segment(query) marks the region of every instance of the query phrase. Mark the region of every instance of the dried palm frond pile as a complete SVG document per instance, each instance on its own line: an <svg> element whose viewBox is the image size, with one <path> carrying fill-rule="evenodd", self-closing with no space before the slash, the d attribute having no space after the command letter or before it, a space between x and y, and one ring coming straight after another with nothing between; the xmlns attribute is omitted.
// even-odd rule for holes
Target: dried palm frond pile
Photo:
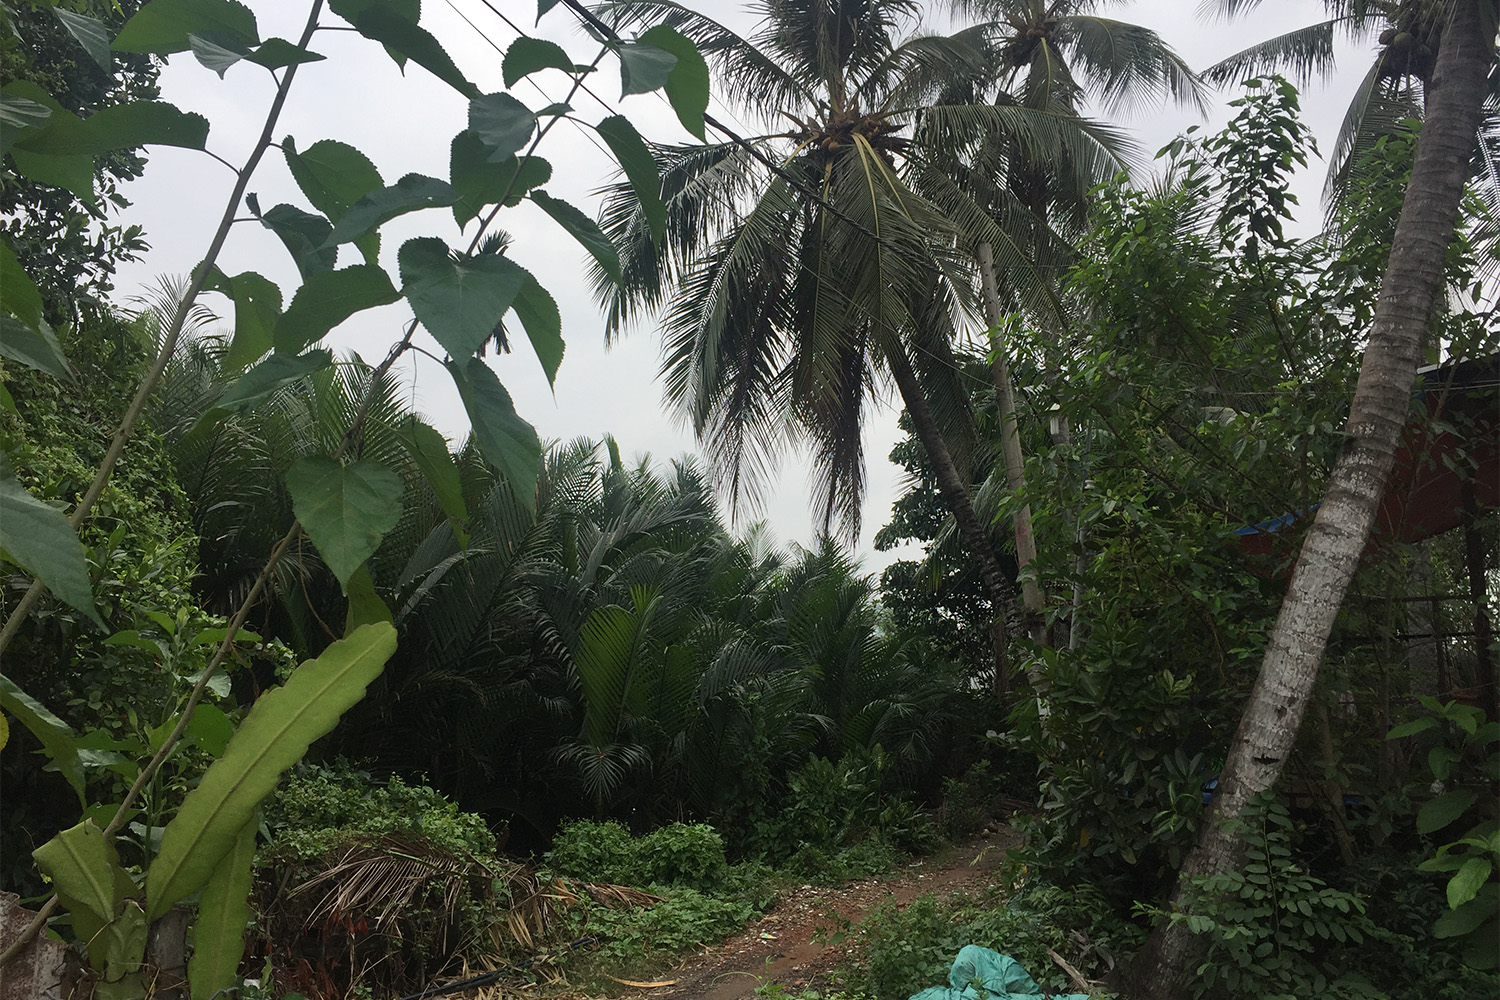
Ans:
<svg viewBox="0 0 1500 1000"><path fill-rule="evenodd" d="M659 898L641 890L613 884L554 879L545 882L526 865L504 859L455 855L421 841L390 836L370 842L345 845L314 861L275 861L262 871L257 888L264 954L270 955L277 985L316 1000L335 1000L357 985L399 995L468 973L524 963L546 976L545 949L557 945L561 913L584 902L616 909L653 905Z"/></svg>

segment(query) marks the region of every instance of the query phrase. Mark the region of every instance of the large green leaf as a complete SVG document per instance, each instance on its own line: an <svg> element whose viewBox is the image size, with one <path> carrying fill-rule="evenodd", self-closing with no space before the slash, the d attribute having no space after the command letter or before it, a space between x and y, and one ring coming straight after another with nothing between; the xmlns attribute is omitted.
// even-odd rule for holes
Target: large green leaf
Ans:
<svg viewBox="0 0 1500 1000"><path fill-rule="evenodd" d="M77 794L81 807L85 802L84 773L72 729L7 677L0 673L0 708L12 715L35 736L42 745L43 750Z"/></svg>
<svg viewBox="0 0 1500 1000"><path fill-rule="evenodd" d="M29 116L30 126L19 129L13 126L4 128L0 144L10 155L17 170L28 179L68 190L90 205L95 205L93 156L83 153L61 155L31 151L25 147L33 143L78 143L83 141L84 125L82 120L64 108L45 90L31 81L16 80L4 85L0 91L9 101L22 100L28 102L28 107L39 105L48 113L39 120L34 113Z"/></svg>
<svg viewBox="0 0 1500 1000"><path fill-rule="evenodd" d="M0 315L0 355L60 378L71 379L72 375L55 335L45 321L39 321L34 328L10 316ZM23 285L21 291L24 299L25 289Z"/></svg>
<svg viewBox="0 0 1500 1000"><path fill-rule="evenodd" d="M371 6L360 13L353 22L357 30L366 37L382 43L394 57L403 56L422 66L468 98L479 97L479 89L465 77L436 39L427 31L391 7L385 6Z"/></svg>
<svg viewBox="0 0 1500 1000"><path fill-rule="evenodd" d="M553 197L541 190L531 192L530 198L570 234L591 254L611 280L617 284L621 281L621 263L617 249L593 219L569 203Z"/></svg>
<svg viewBox="0 0 1500 1000"><path fill-rule="evenodd" d="M460 475L445 438L434 428L413 416L398 430L398 437L413 462L422 473L449 520L461 544L467 545L466 523L468 516Z"/></svg>
<svg viewBox="0 0 1500 1000"><path fill-rule="evenodd" d="M91 579L84 547L64 514L33 497L16 478L8 456L0 452L0 549L16 564L37 578L59 599L83 613L103 629L104 624L93 604Z"/></svg>
<svg viewBox="0 0 1500 1000"><path fill-rule="evenodd" d="M252 408L278 390L329 366L334 362L330 350L319 349L300 355L281 353L272 354L257 364L226 389L211 411L204 416L204 420L213 420L218 411L236 412Z"/></svg>
<svg viewBox="0 0 1500 1000"><path fill-rule="evenodd" d="M1493 863L1488 857L1474 856L1466 859L1456 874L1450 880L1446 888L1446 898L1451 911L1473 899L1489 877L1493 870Z"/></svg>
<svg viewBox="0 0 1500 1000"><path fill-rule="evenodd" d="M519 152L531 138L536 126L536 116L530 109L507 93L502 92L474 98L470 101L467 130L478 136L488 152L487 158L492 162L501 162Z"/></svg>
<svg viewBox="0 0 1500 1000"><path fill-rule="evenodd" d="M0 93L0 156L7 154L13 144L28 133L44 128L53 111L45 104L23 96Z"/></svg>
<svg viewBox="0 0 1500 1000"><path fill-rule="evenodd" d="M677 57L672 53L656 45L633 42L621 45L617 51L620 62L622 86L622 97L634 94L648 93L665 86L670 74L677 62Z"/></svg>
<svg viewBox="0 0 1500 1000"><path fill-rule="evenodd" d="M111 72L110 32L107 26L95 18L61 7L53 7L53 13L105 73Z"/></svg>
<svg viewBox="0 0 1500 1000"><path fill-rule="evenodd" d="M197 787L190 791L163 834L160 851L149 868L146 881L147 913L153 919L206 884L231 851L262 800L273 790L281 774L304 756L309 745L332 729L344 712L359 700L396 648L396 631L390 624L372 624L333 644L317 659L300 664L283 685L258 698L221 758L210 765Z"/></svg>
<svg viewBox="0 0 1500 1000"><path fill-rule="evenodd" d="M331 571L343 585L376 549L384 534L401 518L404 484L399 475L368 457L346 465L326 456L307 456L296 461L288 470L284 479L293 502L294 512Z"/></svg>
<svg viewBox="0 0 1500 1000"><path fill-rule="evenodd" d="M69 191L88 205L98 207L98 202L94 190L95 167L93 157L85 154L67 155L55 155L35 153L21 148L12 148L8 152L18 172L27 179L38 183L62 188Z"/></svg>
<svg viewBox="0 0 1500 1000"><path fill-rule="evenodd" d="M676 58L664 82L664 88L669 101L683 126L700 141L706 141L704 116L709 102L709 72L706 62L692 41L671 27L658 24L641 34L640 41L671 53Z"/></svg>
<svg viewBox="0 0 1500 1000"><path fill-rule="evenodd" d="M225 370L240 370L251 364L272 350L275 330L282 308L282 292L275 283L255 272L243 272L235 276L224 278L219 289L233 300L235 308L235 320L233 337L223 363Z"/></svg>
<svg viewBox="0 0 1500 1000"><path fill-rule="evenodd" d="M383 181L377 167L361 152L352 146L332 140L321 140L299 154L291 136L282 141L282 148L289 169L304 194L315 208L336 224L361 197L383 187ZM379 233L370 233L355 241L368 263L378 264Z"/></svg>
<svg viewBox="0 0 1500 1000"><path fill-rule="evenodd" d="M464 404L473 428L473 436L486 460L502 474L519 501L530 511L535 507L536 489L541 467L541 445L534 428L517 414L510 396L493 372L479 357L451 360L447 364Z"/></svg>
<svg viewBox="0 0 1500 1000"><path fill-rule="evenodd" d="M428 237L409 240L401 248L398 255L403 291L416 316L453 358L462 359L474 354L493 333L523 285L527 272L503 255L455 256L441 238Z"/></svg>
<svg viewBox="0 0 1500 1000"><path fill-rule="evenodd" d="M8 240L0 239L0 291L1 307L28 327L37 328L43 319L43 303L40 291L16 258ZM59 347L58 354L60 359L61 352Z"/></svg>
<svg viewBox="0 0 1500 1000"><path fill-rule="evenodd" d="M1433 927L1433 936L1439 939L1464 936L1474 931L1487 920L1493 918L1500 909L1500 884L1489 882L1477 888L1475 897L1440 915Z"/></svg>
<svg viewBox="0 0 1500 1000"><path fill-rule="evenodd" d="M457 193L452 186L438 179L413 173L404 176L394 185L371 192L359 198L340 219L325 242L329 246L354 241L392 218L409 212L430 208L451 206L457 199Z"/></svg>
<svg viewBox="0 0 1500 1000"><path fill-rule="evenodd" d="M149 926L143 908L133 899L125 902L119 915L94 938L89 949L91 963L103 972L94 985L93 1000L136 1000L147 995L147 988L141 973L148 937Z"/></svg>
<svg viewBox="0 0 1500 1000"><path fill-rule="evenodd" d="M117 916L126 898L137 891L137 886L121 866L113 844L106 840L101 829L91 820L87 820L63 831L33 852L38 868L52 882L53 888L72 916L74 932L82 940L88 941Z"/></svg>
<svg viewBox="0 0 1500 1000"><path fill-rule="evenodd" d="M349 635L364 625L381 622L393 623L394 615L377 593L367 564L362 564L345 585L348 600L344 634Z"/></svg>
<svg viewBox="0 0 1500 1000"><path fill-rule="evenodd" d="M636 194L654 241L659 244L664 237L666 222L666 207L661 197L662 182L658 168L649 148L631 123L622 116L616 115L604 119L597 125L597 131L612 151Z"/></svg>
<svg viewBox="0 0 1500 1000"><path fill-rule="evenodd" d="M528 271L520 292L517 296L513 307L551 384L555 383L555 378L563 357L565 346L561 334L561 317L556 303L551 295Z"/></svg>
<svg viewBox="0 0 1500 1000"><path fill-rule="evenodd" d="M234 37L246 45L258 45L259 39L255 16L248 7L234 0L151 0L127 21L115 38L112 47L115 51L146 53L163 55L188 50L192 33L220 32Z"/></svg>
<svg viewBox="0 0 1500 1000"><path fill-rule="evenodd" d="M279 204L262 214L255 196L251 195L245 199L252 212L264 226L276 234L291 254L301 277L305 280L316 274L333 270L337 261L337 246L327 242L334 226L321 214L311 213L290 204Z"/></svg>
<svg viewBox="0 0 1500 1000"><path fill-rule="evenodd" d="M1443 794L1423 804L1418 813L1416 823L1419 834L1428 834L1447 826L1459 818L1478 799L1475 791L1461 790Z"/></svg>
<svg viewBox="0 0 1500 1000"><path fill-rule="evenodd" d="M274 37L266 40L250 54L249 60L270 69L278 69L291 65L324 60L325 56L298 46L284 39Z"/></svg>
<svg viewBox="0 0 1500 1000"><path fill-rule="evenodd" d="M540 157L532 156L523 160L514 156L499 162L489 161L489 151L475 133L465 130L455 135L450 148L450 182L459 196L453 205L454 216L460 227L475 218L486 205L502 203L512 205L519 203L529 190L547 182L551 176L551 165Z"/></svg>
<svg viewBox="0 0 1500 1000"><path fill-rule="evenodd" d="M321 338L357 312L395 302L401 297L383 269L368 263L311 275L297 291L286 311L277 323L274 338L277 353L295 353Z"/></svg>
<svg viewBox="0 0 1500 1000"><path fill-rule="evenodd" d="M229 68L251 55L251 48L235 35L218 32L195 32L188 37L191 50L200 64L213 71L222 79Z"/></svg>
<svg viewBox="0 0 1500 1000"><path fill-rule="evenodd" d="M197 997L215 997L239 984L237 970L245 950L244 934L251 915L248 897L252 886L255 844L258 821L253 815L236 837L232 848L204 886L193 931L194 950L188 969L191 994Z"/></svg>
<svg viewBox="0 0 1500 1000"><path fill-rule="evenodd" d="M575 71L574 64L562 47L549 40L523 35L514 40L506 51L502 61L502 75L506 87L510 88L527 75L548 68L554 68L570 74Z"/></svg>

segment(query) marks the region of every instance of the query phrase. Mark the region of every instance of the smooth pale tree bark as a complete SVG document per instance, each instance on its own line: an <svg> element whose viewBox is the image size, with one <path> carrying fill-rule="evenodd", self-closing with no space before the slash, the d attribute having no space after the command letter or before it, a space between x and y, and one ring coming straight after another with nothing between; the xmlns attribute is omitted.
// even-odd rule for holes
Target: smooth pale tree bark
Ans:
<svg viewBox="0 0 1500 1000"><path fill-rule="evenodd" d="M1198 843L1183 865L1173 900L1174 905L1190 877L1235 869L1241 857L1234 825L1253 796L1274 786L1292 750L1334 622L1367 540L1406 422L1421 343L1443 285L1443 261L1456 226L1463 189L1468 178L1488 70L1493 60L1494 0L1451 0L1410 179L1381 287L1340 456L1299 556L1258 676L1232 742L1213 805L1201 828ZM1180 924L1163 923L1155 930L1134 965L1132 995L1139 1000L1174 1000L1187 994L1201 960L1203 942Z"/></svg>
<svg viewBox="0 0 1500 1000"><path fill-rule="evenodd" d="M1010 374L1007 353L999 333L1003 319L991 244L980 243L977 252L986 317L990 327L989 337L992 375L994 381L1001 428L1002 457L1008 487L1014 494L1024 491L1024 459L1019 434L1014 389ZM1030 505L1026 503L1017 508L1013 521L1026 630L1033 642L1043 646L1046 642L1044 595L1033 573L1027 573L1037 556Z"/></svg>
<svg viewBox="0 0 1500 1000"><path fill-rule="evenodd" d="M1010 670L1005 627L1015 598L1013 586L1001 566L989 538L975 511L968 488L958 470L905 351L898 346L886 352L886 360L918 437L933 468L940 495L954 517L960 537L974 559L992 603L995 619L991 631L996 673L997 695L1004 697Z"/></svg>

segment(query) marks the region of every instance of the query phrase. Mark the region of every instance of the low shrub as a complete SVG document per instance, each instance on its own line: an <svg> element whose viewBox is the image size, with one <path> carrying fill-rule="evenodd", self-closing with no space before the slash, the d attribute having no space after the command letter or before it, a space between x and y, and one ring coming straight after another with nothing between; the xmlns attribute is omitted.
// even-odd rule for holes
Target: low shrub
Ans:
<svg viewBox="0 0 1500 1000"><path fill-rule="evenodd" d="M496 838L481 816L461 811L440 792L424 785L409 784L395 775L382 784L352 764L342 760L330 765L302 763L288 776L264 807L263 818L272 835L263 856L299 860L319 858L335 848L372 843L387 837L420 841L458 857L489 858L497 852Z"/></svg>
<svg viewBox="0 0 1500 1000"><path fill-rule="evenodd" d="M710 892L724 886L730 875L722 837L708 824L672 824L637 837L616 821L577 820L562 826L545 858L546 865L560 875L633 886L684 886Z"/></svg>
<svg viewBox="0 0 1500 1000"><path fill-rule="evenodd" d="M1052 961L1047 949L1056 951L1088 977L1101 979L1141 943L1143 932L1115 916L1101 896L1092 890L1064 889L1043 883L1023 886L1008 897L1000 887L978 896L956 894L944 900L931 893L917 898L903 910L888 902L847 932L854 941L853 962L841 970L842 984L881 1000L901 1000L927 987L944 984L957 951L968 943L990 948L1015 958L1045 991L1072 992L1067 976Z"/></svg>

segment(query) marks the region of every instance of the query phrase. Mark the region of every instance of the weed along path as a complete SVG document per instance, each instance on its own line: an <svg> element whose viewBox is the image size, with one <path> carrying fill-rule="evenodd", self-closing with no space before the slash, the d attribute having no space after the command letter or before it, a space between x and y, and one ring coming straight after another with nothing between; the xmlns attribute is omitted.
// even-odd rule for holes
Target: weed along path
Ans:
<svg viewBox="0 0 1500 1000"><path fill-rule="evenodd" d="M825 987L829 973L846 956L847 944L819 944L812 939L819 929L832 930L843 921L858 922L876 907L892 899L901 907L924 893L984 888L1004 860L1005 852L1020 843L1019 834L1004 828L935 856L913 861L886 876L860 880L833 887L806 886L791 890L774 908L727 940L705 948L676 967L651 978L655 982L673 981L672 986L622 988L621 996L715 1000L735 1000L752 997L757 986L776 982L792 992L807 987Z"/></svg>

